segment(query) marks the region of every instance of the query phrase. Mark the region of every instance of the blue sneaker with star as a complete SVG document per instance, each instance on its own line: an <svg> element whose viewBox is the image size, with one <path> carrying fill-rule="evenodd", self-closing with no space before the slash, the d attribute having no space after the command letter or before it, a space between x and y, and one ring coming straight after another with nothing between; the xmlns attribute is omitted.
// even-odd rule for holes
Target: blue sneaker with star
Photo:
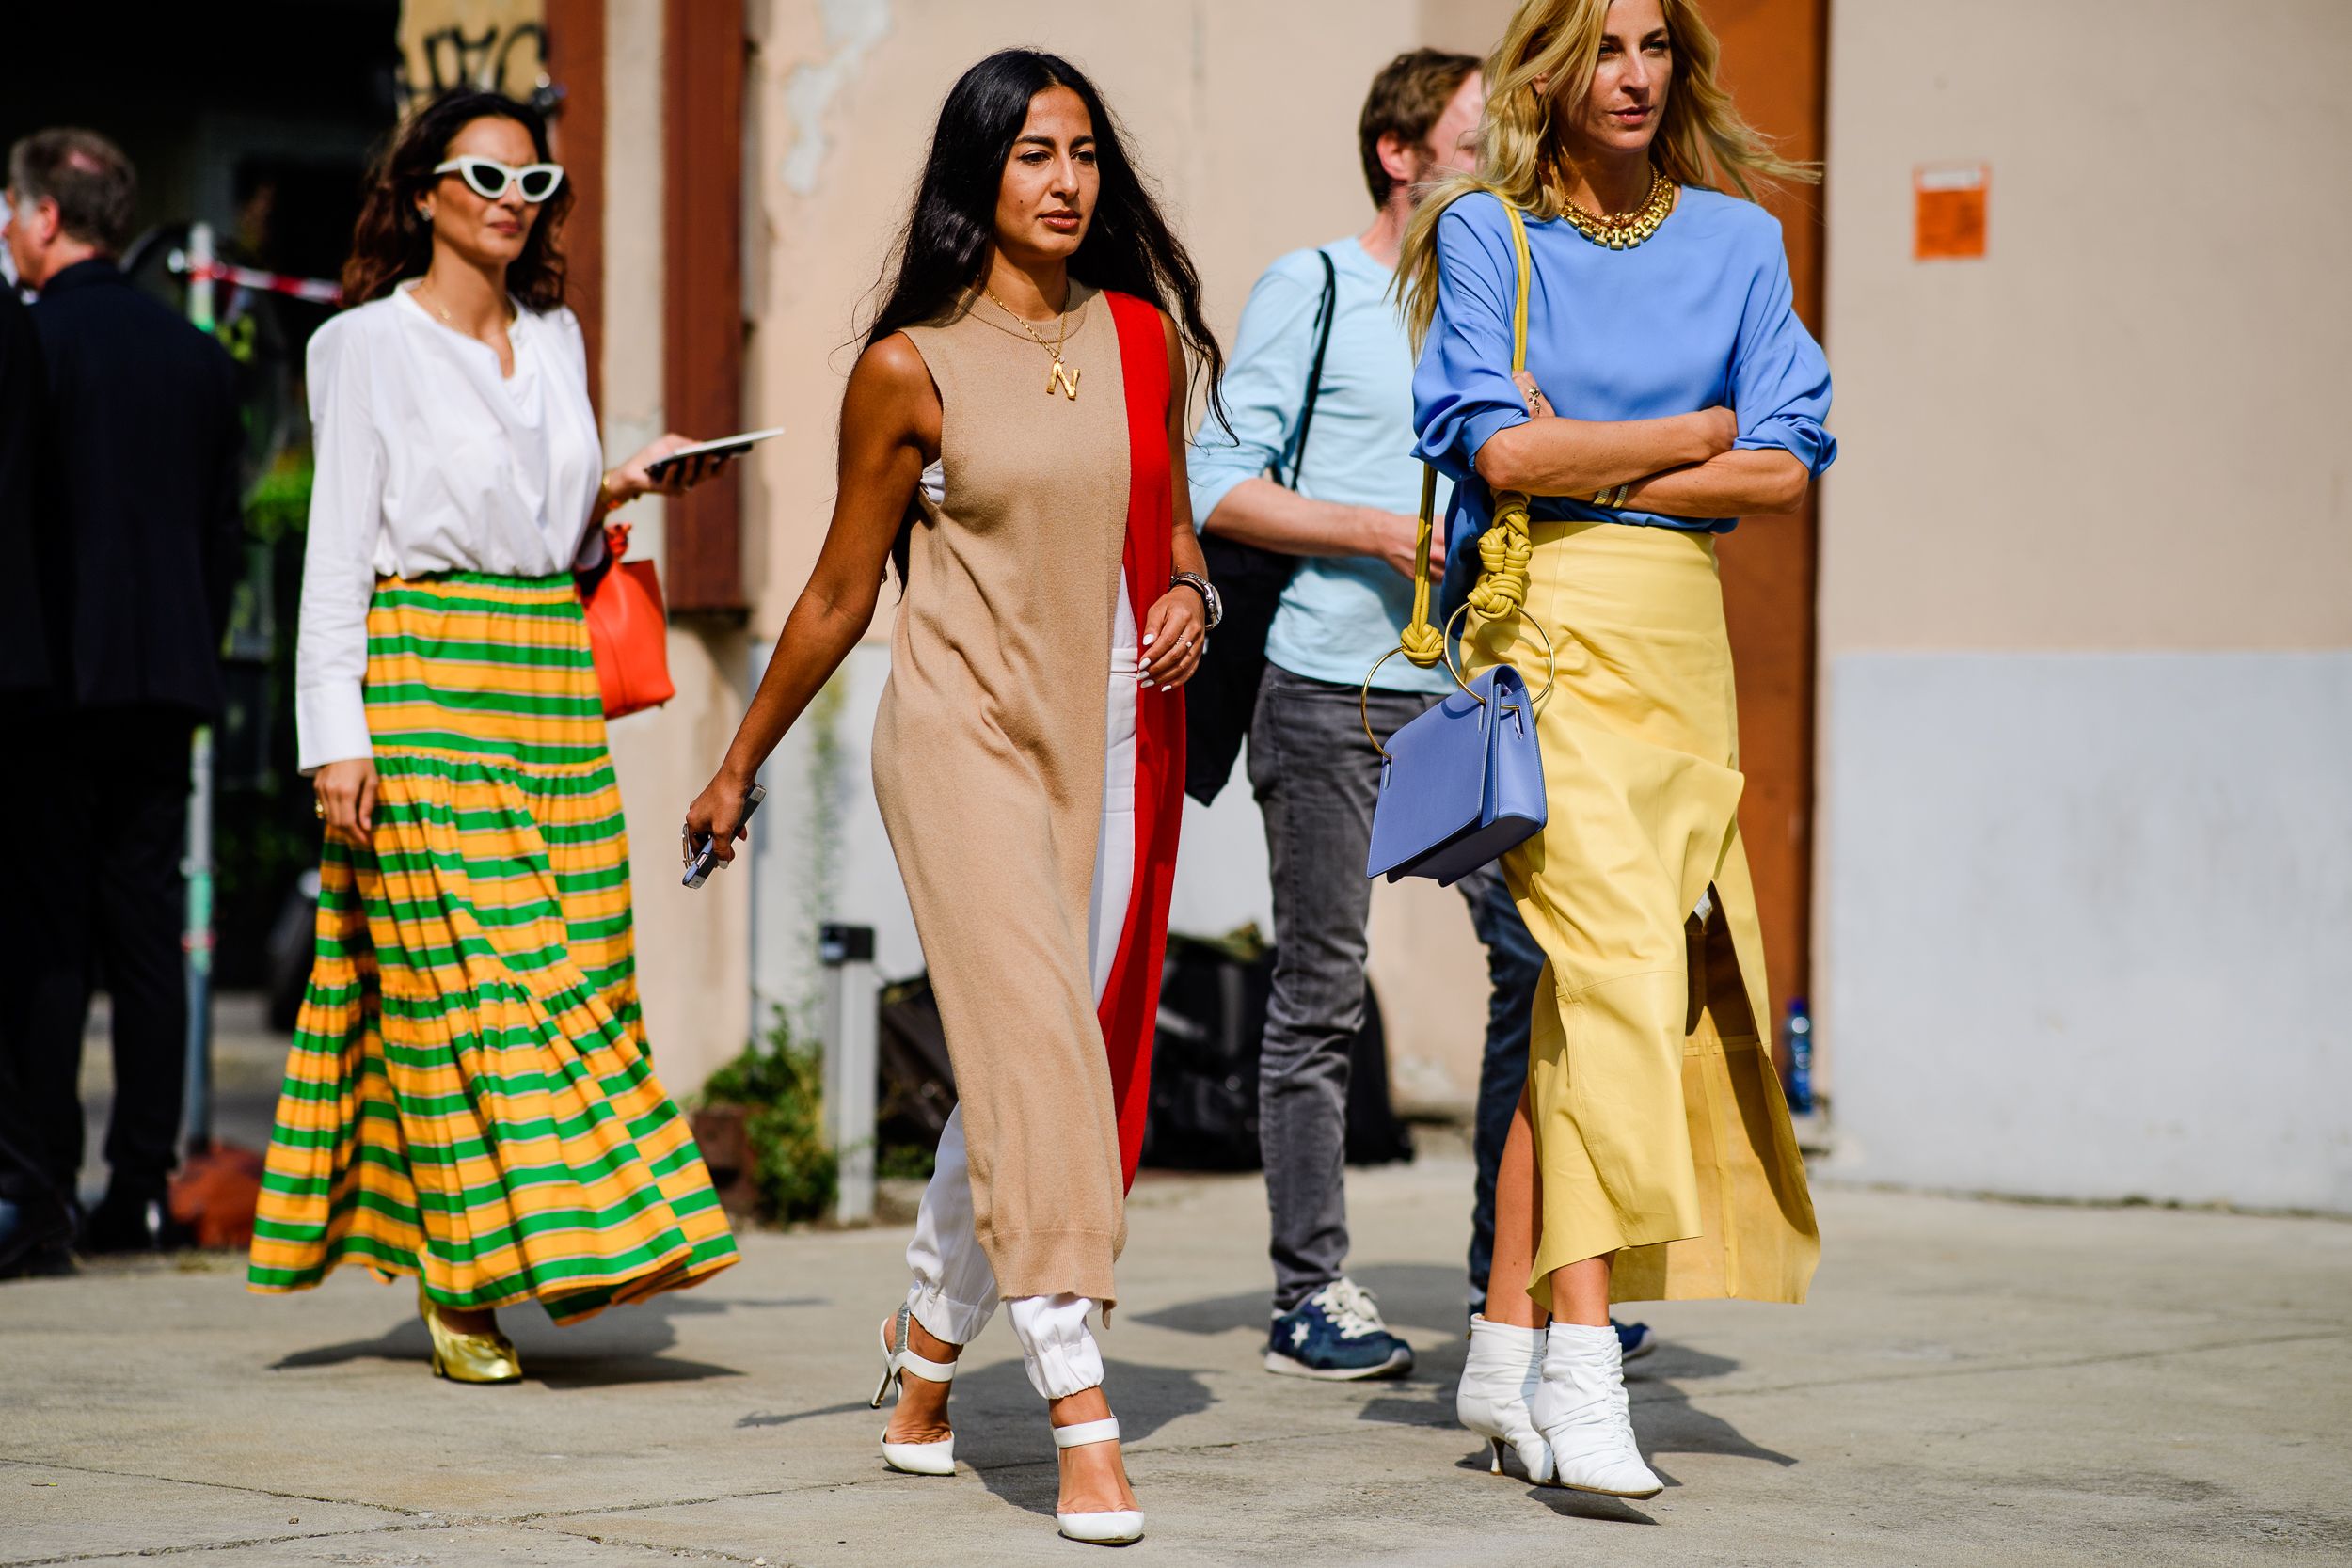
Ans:
<svg viewBox="0 0 2352 1568"><path fill-rule="evenodd" d="M1413 1354L1407 1343L1386 1328L1372 1296L1344 1276L1316 1291L1290 1312L1276 1315L1271 1325L1265 1366L1270 1372L1324 1380L1354 1380L1404 1375L1413 1368Z"/></svg>

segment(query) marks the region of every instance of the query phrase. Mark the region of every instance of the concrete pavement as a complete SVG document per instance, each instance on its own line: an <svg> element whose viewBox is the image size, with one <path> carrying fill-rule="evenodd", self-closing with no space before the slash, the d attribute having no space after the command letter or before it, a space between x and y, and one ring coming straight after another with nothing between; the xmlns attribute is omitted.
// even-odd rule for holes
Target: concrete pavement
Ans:
<svg viewBox="0 0 2352 1568"><path fill-rule="evenodd" d="M1820 1195L1828 1251L1812 1306L1798 1310L1718 1303L1645 1307L1666 1347L1633 1370L1635 1425L1669 1490L1634 1505L1491 1480L1450 1412L1461 1355L1460 1255L1470 1173L1458 1153L1350 1176L1358 1270L1422 1356L1405 1382L1323 1386L1262 1371L1263 1198L1253 1179L1147 1177L1134 1201L1122 1306L1104 1343L1151 1536L1122 1561L1410 1565L1571 1560L1634 1564L2321 1563L2352 1558L2352 1224L2154 1210L2042 1208L1830 1189ZM993 1565L1089 1560L1052 1532L1055 1471L1044 1419L1001 1323L968 1353L955 1400L961 1469L951 1481L891 1476L874 1454L874 1324L900 1293L903 1229L748 1236L744 1263L699 1290L560 1332L534 1311L507 1314L531 1380L503 1389L435 1383L408 1293L348 1270L315 1293L279 1300L246 1295L233 1259L197 1257L0 1286L0 1564L98 1561L161 1553L210 1568L334 1564L638 1564L662 1558L769 1565Z"/></svg>

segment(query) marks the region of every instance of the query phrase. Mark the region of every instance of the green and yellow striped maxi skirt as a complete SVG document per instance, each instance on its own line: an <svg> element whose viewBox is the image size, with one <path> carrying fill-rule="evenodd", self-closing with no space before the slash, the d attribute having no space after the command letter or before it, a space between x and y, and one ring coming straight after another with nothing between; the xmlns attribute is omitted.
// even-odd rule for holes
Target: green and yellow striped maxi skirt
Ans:
<svg viewBox="0 0 2352 1568"><path fill-rule="evenodd" d="M656 1080L645 1048L635 980L627 840L585 626L571 578L521 578L461 573L379 582L368 612L365 697L380 788L368 844L329 836L323 849L315 957L280 1096L250 1255L249 1288L267 1293L308 1289L347 1259L383 1276L420 1275L433 1300L465 1309L538 1300L559 1323L701 1280L736 1260L736 1248L684 1117Z"/></svg>

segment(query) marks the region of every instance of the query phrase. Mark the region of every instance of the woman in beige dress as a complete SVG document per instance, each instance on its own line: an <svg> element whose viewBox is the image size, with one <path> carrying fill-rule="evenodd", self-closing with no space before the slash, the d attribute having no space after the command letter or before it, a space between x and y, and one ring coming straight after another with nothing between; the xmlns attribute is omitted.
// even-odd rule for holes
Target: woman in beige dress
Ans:
<svg viewBox="0 0 2352 1568"><path fill-rule="evenodd" d="M956 1358L1002 1300L1053 1423L1062 1468L1057 1519L1065 1536L1112 1544L1140 1538L1143 1521L1124 1474L1089 1314L1114 1305L1125 1190L1138 1151L1181 801L1183 697L1216 612L1191 523L1183 463L1186 360L1217 370L1192 266L1124 156L1113 120L1089 81L1065 60L1021 49L992 55L962 76L945 103L892 285L845 392L836 507L823 549L722 768L687 815L688 843L739 836L744 793L764 759L871 622L887 556L904 588L873 749L876 788L930 972L960 1093L909 1251L910 1296L883 1326L884 1386L900 1389L882 1450L893 1469L953 1474L946 1401Z"/></svg>

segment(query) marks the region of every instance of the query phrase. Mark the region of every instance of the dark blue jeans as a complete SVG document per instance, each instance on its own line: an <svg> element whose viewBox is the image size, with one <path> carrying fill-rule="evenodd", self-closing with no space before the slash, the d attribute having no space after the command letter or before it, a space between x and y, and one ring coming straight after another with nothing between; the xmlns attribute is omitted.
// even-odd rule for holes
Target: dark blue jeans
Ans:
<svg viewBox="0 0 2352 1568"><path fill-rule="evenodd" d="M1261 689L1248 748L1249 776L1264 820L1272 875L1277 948L1261 1058L1261 1139L1269 1206L1277 1311L1285 1311L1343 1273L1348 1248L1344 1198L1345 1111L1350 1045L1363 1020L1366 926L1372 885L1363 873L1381 772L1377 755L1365 736L1358 689L1299 676L1269 664ZM1457 882L1489 960L1488 1017L1476 1114L1477 1183L1470 1263L1472 1299L1482 1301L1491 1254L1496 1169L1527 1071L1532 1003L1544 958L1516 911L1499 866L1490 864ZM1366 701L1375 730L1388 734L1425 710L1431 697L1377 690Z"/></svg>
<svg viewBox="0 0 2352 1568"><path fill-rule="evenodd" d="M1476 1103L1474 1133L1475 1179L1472 1232L1468 1259L1470 1303L1483 1308L1492 1259L1498 1168L1508 1131L1527 1078L1534 999L1546 958L1519 915L1498 867L1489 866L1459 884L1470 903L1473 927L1486 950L1490 990L1485 1048Z"/></svg>

